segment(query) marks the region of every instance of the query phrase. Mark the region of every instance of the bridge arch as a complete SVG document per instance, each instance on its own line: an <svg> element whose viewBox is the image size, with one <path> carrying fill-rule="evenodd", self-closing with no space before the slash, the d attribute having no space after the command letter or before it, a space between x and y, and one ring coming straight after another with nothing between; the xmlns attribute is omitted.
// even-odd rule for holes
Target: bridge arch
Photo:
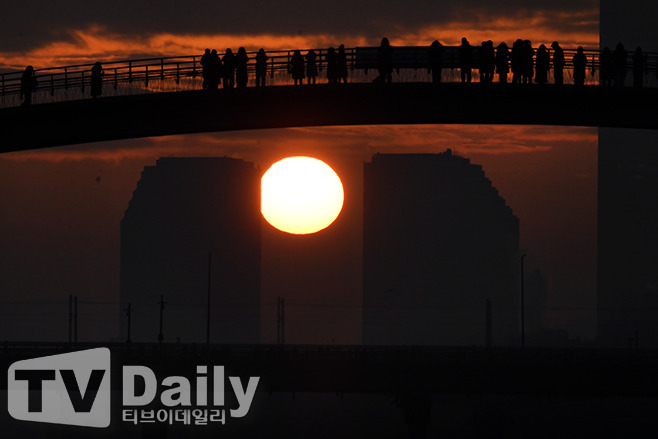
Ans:
<svg viewBox="0 0 658 439"><path fill-rule="evenodd" d="M179 134L224 131L315 126L398 124L523 124L658 129L658 89L606 88L594 86L517 85L447 84L412 83L374 84L357 84L265 87L212 92L191 91L102 98L89 100L36 105L30 108L13 108L0 110L0 128L5 135L0 152L6 152L94 142Z"/></svg>

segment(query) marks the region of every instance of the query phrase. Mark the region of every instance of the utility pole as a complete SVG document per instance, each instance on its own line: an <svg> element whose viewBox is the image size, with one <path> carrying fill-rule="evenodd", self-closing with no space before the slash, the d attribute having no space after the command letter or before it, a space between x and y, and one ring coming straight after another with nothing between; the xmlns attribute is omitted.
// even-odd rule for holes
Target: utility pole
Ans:
<svg viewBox="0 0 658 439"><path fill-rule="evenodd" d="M207 317L206 340L206 344L209 345L210 339L210 321L211 289L211 271L212 251L210 251L208 257L208 277L207 300Z"/></svg>
<svg viewBox="0 0 658 439"><path fill-rule="evenodd" d="M68 321L68 342L71 343L72 341L72 335L73 315L73 296L69 294L69 305L68 312L69 310Z"/></svg>
<svg viewBox="0 0 658 439"><path fill-rule="evenodd" d="M285 338L284 334L285 328L285 305L284 298L278 296L277 301L277 344L285 344Z"/></svg>
<svg viewBox="0 0 658 439"><path fill-rule="evenodd" d="M74 296L74 342L77 343L78 339L78 300L77 296Z"/></svg>
<svg viewBox="0 0 658 439"><path fill-rule="evenodd" d="M486 315L485 319L486 319L485 323L486 327L485 343L487 348L492 348L492 314L491 301L488 299L486 299Z"/></svg>
<svg viewBox="0 0 658 439"><path fill-rule="evenodd" d="M163 295L161 295L161 299L159 303L160 305L160 312L159 329L158 342L161 344L163 341L163 313L166 302L164 300Z"/></svg>
<svg viewBox="0 0 658 439"><path fill-rule="evenodd" d="M131 343L131 303L128 303L127 313L128 321L127 334L127 338L126 343Z"/></svg>
<svg viewBox="0 0 658 439"><path fill-rule="evenodd" d="M521 343L522 347L525 347L525 336L524 313L524 259L527 254L522 254L521 257Z"/></svg>

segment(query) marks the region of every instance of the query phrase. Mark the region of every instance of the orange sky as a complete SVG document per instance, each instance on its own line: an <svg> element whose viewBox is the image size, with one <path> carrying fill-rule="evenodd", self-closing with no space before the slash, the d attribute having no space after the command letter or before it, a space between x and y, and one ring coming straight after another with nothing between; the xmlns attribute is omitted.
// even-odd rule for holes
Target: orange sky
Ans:
<svg viewBox="0 0 658 439"><path fill-rule="evenodd" d="M60 31L65 37L41 43L24 51L0 50L0 69L20 69L29 64L39 68L92 63L99 60L106 62L132 58L142 58L164 56L183 56L201 54L206 47L215 48L222 52L228 47L236 48L243 45L248 51L256 51L262 47L268 50L277 50L301 48L319 48L344 44L348 47L379 45L379 39L361 35L357 29L351 34L326 32L314 33L266 33L252 32L230 33L180 33L168 31L151 32L137 36L115 31L103 24L93 24L83 27L72 27ZM503 40L510 44L518 38L529 39L536 46L558 40L566 48L584 47L594 49L598 47L598 9L585 9L575 12L567 12L540 10L533 11L520 9L509 15L493 15L489 9L471 9L468 14L459 14L450 22L425 25L415 28L394 29L386 33L393 45L429 45L435 38L447 45L458 45L463 36L467 37L473 46L490 39L497 44Z"/></svg>

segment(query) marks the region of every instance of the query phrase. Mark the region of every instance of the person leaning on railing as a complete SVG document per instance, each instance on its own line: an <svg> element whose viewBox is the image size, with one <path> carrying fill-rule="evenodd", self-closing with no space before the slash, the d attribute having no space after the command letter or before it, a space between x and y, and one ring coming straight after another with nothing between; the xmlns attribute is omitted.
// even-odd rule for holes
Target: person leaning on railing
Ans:
<svg viewBox="0 0 658 439"><path fill-rule="evenodd" d="M269 58L266 54L265 50L262 47L258 52L255 58L256 62L255 71L256 69L256 87L265 87L267 68L267 61Z"/></svg>
<svg viewBox="0 0 658 439"><path fill-rule="evenodd" d="M553 72L554 82L559 85L563 84L563 71L565 64L565 59L563 50L557 41L555 41L550 45L553 49L553 58L552 56Z"/></svg>
<svg viewBox="0 0 658 439"><path fill-rule="evenodd" d="M93 66L91 70L91 95L94 99L101 95L102 95L102 78L104 74L101 62L96 62Z"/></svg>
<svg viewBox="0 0 658 439"><path fill-rule="evenodd" d="M535 82L539 84L545 84L548 82L549 60L549 55L546 46L542 43L537 50L536 55L536 67Z"/></svg>
<svg viewBox="0 0 658 439"><path fill-rule="evenodd" d="M295 50L290 60L290 64L289 69L293 79L295 85L302 85L305 74L304 58L299 50Z"/></svg>
<svg viewBox="0 0 658 439"><path fill-rule="evenodd" d="M643 78L645 66L645 57L644 53L641 48L642 47L637 47L634 53L633 58L633 87L640 88L643 86Z"/></svg>
<svg viewBox="0 0 658 439"><path fill-rule="evenodd" d="M496 49L496 71L499 76L499 83L507 83L507 78L509 71L509 62L510 54L509 49L505 42L501 42Z"/></svg>
<svg viewBox="0 0 658 439"><path fill-rule="evenodd" d="M21 77L21 95L21 99L24 99L23 106L27 107L31 105L32 95L37 86L37 82L33 66L28 65L24 71Z"/></svg>
<svg viewBox="0 0 658 439"><path fill-rule="evenodd" d="M317 56L314 50L310 49L305 57L306 63L306 72L307 80L308 84L316 84L316 78L318 74L318 71L316 62Z"/></svg>
<svg viewBox="0 0 658 439"><path fill-rule="evenodd" d="M432 83L436 84L441 83L442 77L443 53L443 46L438 40L434 40L431 44L429 50L430 69L432 76Z"/></svg>
<svg viewBox="0 0 658 439"><path fill-rule="evenodd" d="M235 57L231 49L227 48L224 55L222 59L222 63L223 87L226 89L233 89L235 84Z"/></svg>
<svg viewBox="0 0 658 439"><path fill-rule="evenodd" d="M379 76L372 81L375 82L392 83L393 61L393 50L388 39L384 37L381 41L380 47L378 49L378 63L377 65Z"/></svg>
<svg viewBox="0 0 658 439"><path fill-rule="evenodd" d="M614 78L614 74L613 57L612 53L608 47L605 47L602 52L599 59L599 65L600 85L605 86L611 86Z"/></svg>
<svg viewBox="0 0 658 439"><path fill-rule="evenodd" d="M583 47L579 46L576 54L572 57L573 69L573 73L574 83L576 86L580 86L584 85L586 74L586 69L587 59L584 53Z"/></svg>
<svg viewBox="0 0 658 439"><path fill-rule="evenodd" d="M236 83L237 88L244 88L247 86L248 78L247 63L248 65L248 57L246 53L246 49L244 47L240 47L235 57Z"/></svg>
<svg viewBox="0 0 658 439"><path fill-rule="evenodd" d="M625 82L627 65L627 53L622 43L618 43L613 53L614 82L616 87L623 87Z"/></svg>

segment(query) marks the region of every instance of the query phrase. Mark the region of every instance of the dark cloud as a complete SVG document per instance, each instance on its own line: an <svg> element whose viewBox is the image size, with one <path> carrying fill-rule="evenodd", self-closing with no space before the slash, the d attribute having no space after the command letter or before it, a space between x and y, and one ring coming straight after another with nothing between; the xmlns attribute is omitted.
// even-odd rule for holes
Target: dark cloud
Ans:
<svg viewBox="0 0 658 439"><path fill-rule="evenodd" d="M362 0L358 1L338 0L331 2L313 2L294 0L270 1L246 0L231 2L192 0L186 2L169 0L149 1L117 0L110 2L90 2L86 0L57 1L37 0L29 2L10 2L3 7L3 16L13 18L5 22L0 30L0 51L21 51L37 47L54 40L64 41L73 38L68 31L72 29L84 29L95 25L102 26L110 32L138 36L165 32L177 34L215 34L219 33L242 34L264 33L289 35L327 33L335 35L359 35L376 40L382 36L408 32L427 26L472 19L480 26L486 26L486 17L520 17L552 12L565 14L564 21L569 22L568 16L586 10L598 10L598 0L559 0L550 2L534 0L512 0L496 3L485 0L457 1L438 1Z"/></svg>

